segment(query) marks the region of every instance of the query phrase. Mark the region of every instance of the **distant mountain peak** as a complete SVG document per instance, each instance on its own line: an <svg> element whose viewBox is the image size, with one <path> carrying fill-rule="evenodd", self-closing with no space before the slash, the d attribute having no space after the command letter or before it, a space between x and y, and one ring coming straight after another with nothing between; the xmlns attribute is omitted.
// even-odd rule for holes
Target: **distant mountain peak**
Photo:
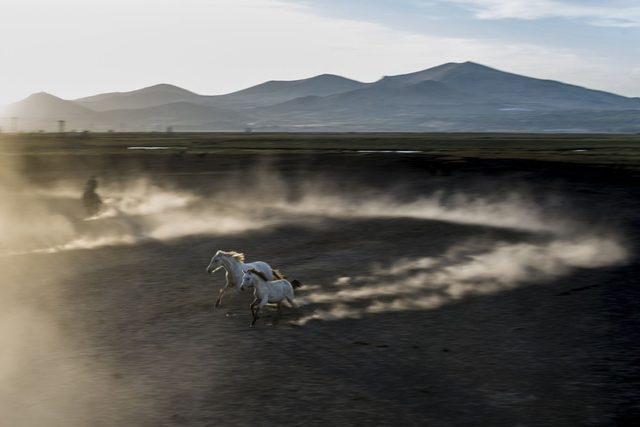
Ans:
<svg viewBox="0 0 640 427"><path fill-rule="evenodd" d="M154 92L158 91L185 94L195 95L195 93L188 90L175 85L170 84L166 83L160 83L154 85L145 87L129 92L130 93Z"/></svg>
<svg viewBox="0 0 640 427"><path fill-rule="evenodd" d="M23 101L30 100L35 100L39 99L44 100L61 100L63 99L44 91L40 91L32 94L26 97Z"/></svg>
<svg viewBox="0 0 640 427"><path fill-rule="evenodd" d="M330 80L349 81L356 81L339 75L327 73L324 73L307 79L303 79L300 81L307 80Z"/></svg>
<svg viewBox="0 0 640 427"><path fill-rule="evenodd" d="M329 73L325 73L314 76L306 78L290 80L269 80L262 83L242 90L237 92L246 91L252 89L271 85L295 85L311 83L326 82L350 82L358 84L362 84L361 82L338 75Z"/></svg>
<svg viewBox="0 0 640 427"><path fill-rule="evenodd" d="M486 68L491 68L477 62L469 61L463 61L465 62L457 63L457 64L465 66L476 66Z"/></svg>
<svg viewBox="0 0 640 427"><path fill-rule="evenodd" d="M36 92L19 101L9 105L5 108L5 112L20 117L54 117L61 119L85 115L91 111L70 101L68 101L46 92Z"/></svg>
<svg viewBox="0 0 640 427"><path fill-rule="evenodd" d="M503 72L481 64L469 61L463 62L450 62L415 72L389 76L385 76L376 83L389 85L390 84L414 84L429 80L439 80L453 73L486 72L490 72L503 73Z"/></svg>
<svg viewBox="0 0 640 427"><path fill-rule="evenodd" d="M480 70L500 72L505 72L494 68L490 67L486 65L471 61L467 61L465 62L459 63L458 62L454 68L458 69L475 70Z"/></svg>
<svg viewBox="0 0 640 427"><path fill-rule="evenodd" d="M367 84L338 75L325 73L308 78L295 80L271 80L261 84L229 94L221 96L232 102L235 100L249 100L261 106L272 105L301 97L312 96L327 96L352 90L362 87Z"/></svg>
<svg viewBox="0 0 640 427"><path fill-rule="evenodd" d="M174 85L165 83L161 83L126 92L117 92L105 93L77 99L76 98L75 102L96 111L103 111L119 109L127 109L144 108L176 102L185 101L190 101L201 96L195 93Z"/></svg>
<svg viewBox="0 0 640 427"><path fill-rule="evenodd" d="M167 83L159 83L157 84L145 87L147 89L183 89L175 85Z"/></svg>
<svg viewBox="0 0 640 427"><path fill-rule="evenodd" d="M66 103L70 103L71 102L54 95L47 92L42 91L34 93L19 101L11 105L23 104L38 105L54 105Z"/></svg>

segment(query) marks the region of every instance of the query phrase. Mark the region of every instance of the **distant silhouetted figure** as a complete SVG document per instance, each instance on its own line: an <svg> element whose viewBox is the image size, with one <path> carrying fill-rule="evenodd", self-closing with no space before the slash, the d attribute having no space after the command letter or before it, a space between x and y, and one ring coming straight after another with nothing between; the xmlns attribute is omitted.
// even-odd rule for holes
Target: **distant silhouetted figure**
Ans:
<svg viewBox="0 0 640 427"><path fill-rule="evenodd" d="M93 216L97 214L100 210L103 203L100 197L96 192L97 186L98 188L98 183L95 177L91 177L86 183L82 198L83 203L88 216Z"/></svg>

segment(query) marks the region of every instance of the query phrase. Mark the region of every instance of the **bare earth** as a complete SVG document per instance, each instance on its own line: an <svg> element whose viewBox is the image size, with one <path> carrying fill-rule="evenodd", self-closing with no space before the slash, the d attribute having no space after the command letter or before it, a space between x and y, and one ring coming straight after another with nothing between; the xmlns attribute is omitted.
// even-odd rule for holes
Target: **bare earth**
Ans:
<svg viewBox="0 0 640 427"><path fill-rule="evenodd" d="M640 235L638 172L610 167L527 160L444 158L417 153L325 153L303 152L158 153L129 151L125 153L32 156L21 160L16 170L23 184L53 212L71 221L78 236L96 235L115 228L133 241L0 257L3 283L13 291L3 308L9 319L1 331L13 350L8 353L12 369L1 371L0 416L1 425L320 425L493 425L497 426L636 425L640 422L640 267L634 252ZM207 276L205 269L215 249L240 250L251 260L264 260L304 283L299 311L289 310L276 326L270 309L253 330L248 327L250 294L229 295L217 311L211 309L224 275ZM205 223L176 236L146 218L144 212L82 222L81 188L91 174L101 182L98 192L107 200L111 189L138 178L179 195L185 192L198 197L187 211L162 210L154 220L170 219L170 228L183 227L196 215ZM515 191L540 209L541 229L513 226L528 210L513 210L510 218L502 210L474 222L437 214L409 214L413 200L442 191L441 204L456 204L453 193L500 201ZM576 222L571 234L614 238L626 252L624 259L607 261L613 249L598 245L586 264L571 257L581 249L564 250L568 236L557 237L545 223ZM341 213L327 211L322 197L298 210L285 208L308 195L341 195ZM242 191L235 197L225 195L231 180L246 189L259 180L274 193ZM50 195L62 184L79 194L56 198ZM508 257L523 253L524 267L514 272ZM206 226L219 221L223 233ZM43 240L37 248L52 248L51 242ZM239 197L244 213L232 205Z"/></svg>

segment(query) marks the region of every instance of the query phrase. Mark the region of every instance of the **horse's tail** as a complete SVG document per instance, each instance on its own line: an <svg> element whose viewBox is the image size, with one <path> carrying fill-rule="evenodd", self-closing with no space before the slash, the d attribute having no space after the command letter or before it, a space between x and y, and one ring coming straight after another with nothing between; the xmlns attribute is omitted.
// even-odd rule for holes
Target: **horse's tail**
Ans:
<svg viewBox="0 0 640 427"><path fill-rule="evenodd" d="M302 283L298 280L294 279L291 283L292 287L295 289L299 288L304 285Z"/></svg>
<svg viewBox="0 0 640 427"><path fill-rule="evenodd" d="M284 274L280 271L272 268L272 273L275 280L283 279L285 278Z"/></svg>

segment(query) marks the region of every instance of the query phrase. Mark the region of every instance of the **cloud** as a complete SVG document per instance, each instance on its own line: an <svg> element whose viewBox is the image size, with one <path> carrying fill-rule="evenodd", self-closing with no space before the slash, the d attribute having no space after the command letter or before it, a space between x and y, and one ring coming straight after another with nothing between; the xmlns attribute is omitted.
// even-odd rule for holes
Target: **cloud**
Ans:
<svg viewBox="0 0 640 427"><path fill-rule="evenodd" d="M548 18L557 18L580 19L592 25L618 27L640 27L640 7L637 2L625 1L592 3L561 0L450 0L450 2L461 4L472 9L477 18L494 20L503 19L515 19L532 20Z"/></svg>

